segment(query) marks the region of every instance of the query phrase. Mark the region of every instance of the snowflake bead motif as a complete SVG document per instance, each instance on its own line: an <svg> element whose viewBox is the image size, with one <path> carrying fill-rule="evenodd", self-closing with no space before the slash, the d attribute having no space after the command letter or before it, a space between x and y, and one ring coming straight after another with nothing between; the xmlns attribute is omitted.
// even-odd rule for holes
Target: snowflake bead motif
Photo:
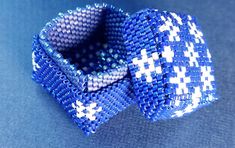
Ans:
<svg viewBox="0 0 235 148"><path fill-rule="evenodd" d="M81 102L77 100L76 101L75 103L72 103L72 106L76 111L77 112L76 115L78 118L86 117L88 119L92 121L96 119L95 113L101 112L102 111L102 107L97 107L97 103L93 102L88 105L89 106L83 106L85 105Z"/></svg>
<svg viewBox="0 0 235 148"><path fill-rule="evenodd" d="M169 118L180 117L195 110L200 107L204 106L217 99L215 93L215 85L211 60L211 56L203 38L203 34L197 24L195 18L189 15L179 14L171 12L161 12L157 10L147 9L148 10L143 10L135 14L125 21L124 37L126 41L125 43L128 53L127 60L128 58L129 68L134 86L135 94L137 96L140 109L147 118L154 121ZM153 53L157 55L155 59L152 56ZM160 69L157 71L154 69Z"/></svg>
<svg viewBox="0 0 235 148"><path fill-rule="evenodd" d="M152 53L152 56L150 57L147 56L146 49L142 49L144 50L141 50L141 54L142 58L141 60L138 60L138 58L134 58L133 60L133 64L138 65L139 69L140 70L135 73L136 78L140 78L143 75L147 76L146 77L147 82L152 82L151 72L155 72L160 74L162 71L161 72L161 68L160 66L156 66L155 68L154 64L154 60L158 60L159 59L158 54L159 53Z"/></svg>

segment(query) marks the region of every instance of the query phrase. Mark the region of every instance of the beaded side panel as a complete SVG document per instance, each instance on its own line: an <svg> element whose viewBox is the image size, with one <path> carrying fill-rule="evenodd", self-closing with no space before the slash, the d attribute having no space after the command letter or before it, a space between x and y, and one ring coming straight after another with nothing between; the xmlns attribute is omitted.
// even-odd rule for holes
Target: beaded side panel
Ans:
<svg viewBox="0 0 235 148"><path fill-rule="evenodd" d="M75 123L82 129L84 133L88 135L95 132L98 127L103 123L107 121L112 117L133 103L133 92L130 82L130 78L125 78L99 90L95 92L83 92L77 89L69 80L66 75L62 72L60 68L46 53L42 48L38 41L38 37L35 37L33 45L32 61L33 65L33 80L40 84L50 92L64 109L72 118Z"/></svg>
<svg viewBox="0 0 235 148"><path fill-rule="evenodd" d="M178 14L170 12L160 12L156 10L150 10L148 9L137 13L125 22L124 35L127 51L128 49L128 61L135 92L138 99L138 104L146 118L153 120L165 119L169 118L180 117L185 114L189 113L202 106L208 104L216 99L215 92L215 84L210 53L206 45L201 31L194 17L188 15Z"/></svg>

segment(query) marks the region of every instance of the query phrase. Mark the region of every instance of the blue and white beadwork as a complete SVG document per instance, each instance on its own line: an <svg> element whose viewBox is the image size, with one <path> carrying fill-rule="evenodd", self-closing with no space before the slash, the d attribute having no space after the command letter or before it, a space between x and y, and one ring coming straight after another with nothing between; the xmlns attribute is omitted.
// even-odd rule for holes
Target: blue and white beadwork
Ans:
<svg viewBox="0 0 235 148"><path fill-rule="evenodd" d="M58 17L49 22L42 30L39 35L35 36L33 44L32 62L33 66L33 79L47 89L56 99L73 119L74 122L87 134L94 133L99 126L124 109L133 103L133 92L130 79L127 75L126 51L122 34L123 23L127 16L124 12L106 4L101 5L95 4L95 6L88 6L85 8L78 8L72 11L70 10L64 14L60 13Z"/></svg>
<svg viewBox="0 0 235 148"><path fill-rule="evenodd" d="M97 103L93 102L89 104L86 106L81 102L78 100L75 101L77 102L72 103L72 107L76 110L76 116L79 118L85 117L91 121L96 120L96 118L95 114L100 112L102 111L102 107L97 105Z"/></svg>
<svg viewBox="0 0 235 148"><path fill-rule="evenodd" d="M128 59L130 74L131 72L136 97L138 98L138 104L141 110L146 117L154 121L161 119L180 117L187 113L189 113L202 106L208 104L216 99L215 92L215 84L211 59L211 56L203 38L203 35L194 17L188 15L178 14L170 12L147 9L148 10L143 10L135 14L125 21L124 34L125 42L128 53Z"/></svg>
<svg viewBox="0 0 235 148"><path fill-rule="evenodd" d="M147 118L154 121L162 119L180 117L197 109L217 99L215 93L215 82L210 52L206 45L201 31L194 17L187 15L149 9L141 11L130 17L121 10L117 10L112 6L95 4L95 6L88 6L82 9L70 10L66 14L59 13L58 17L47 23L40 33L34 37L32 55L33 79L39 83L51 93L71 117L76 124L87 134L94 133L99 126L124 109L133 103L136 97L140 109ZM129 69L131 75L127 74Z"/></svg>
<svg viewBox="0 0 235 148"><path fill-rule="evenodd" d="M157 52L152 53L150 58L149 56L148 58L147 54L146 49L142 49L141 52L141 57L140 61L138 58L133 58L132 63L133 61L133 64L138 66L139 68L139 70L135 72L135 77L137 78L141 78L142 74L143 75L146 77L146 81L150 83L151 81L152 83L152 78L151 73L154 72L159 74L163 73L162 72L160 65L156 66L154 65L154 61L157 60L159 60L159 57ZM146 63L149 66L145 66Z"/></svg>

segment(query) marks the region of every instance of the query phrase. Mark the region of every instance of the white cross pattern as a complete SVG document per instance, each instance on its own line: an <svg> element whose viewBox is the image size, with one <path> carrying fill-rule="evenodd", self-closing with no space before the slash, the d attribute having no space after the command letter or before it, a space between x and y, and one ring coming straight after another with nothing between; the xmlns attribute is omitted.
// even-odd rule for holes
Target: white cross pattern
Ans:
<svg viewBox="0 0 235 148"><path fill-rule="evenodd" d="M170 14L175 18L180 25L183 25L181 17L180 17L175 13L171 12Z"/></svg>
<svg viewBox="0 0 235 148"><path fill-rule="evenodd" d="M180 67L174 66L174 70L177 75L176 77L171 77L170 79L170 83L174 84L178 84L178 87L176 89L176 94L179 95L186 94L188 93L188 89L186 85L186 84L191 82L191 81L190 77L186 77L185 72L186 74L186 67L181 67L181 71L180 68Z"/></svg>
<svg viewBox="0 0 235 148"><path fill-rule="evenodd" d="M166 61L169 62L173 62L174 53L171 49L170 46L164 46L164 51L162 53L162 57L166 58Z"/></svg>
<svg viewBox="0 0 235 148"><path fill-rule="evenodd" d="M140 60L137 59L139 58L133 58L132 62L133 62L134 65L138 65L139 69L140 70L135 73L136 78L140 78L143 75L147 76L146 77L146 81L150 83L151 81L152 83L152 79L151 72L156 72L158 74L162 73L162 70L160 66L155 67L154 62L154 61L159 59L158 53L156 52L152 53L151 57L148 57L147 54L146 49L142 49L141 51L142 59ZM145 64L148 64L148 66L146 69Z"/></svg>
<svg viewBox="0 0 235 148"><path fill-rule="evenodd" d="M190 66L194 66L198 67L199 65L197 59L199 56L198 52L195 52L194 48L194 44L191 42L187 43L189 42L186 42L186 46L188 50L184 52L184 55L189 58L189 62Z"/></svg>
<svg viewBox="0 0 235 148"><path fill-rule="evenodd" d="M85 107L82 102L81 102L77 100L76 101L75 103L72 103L72 106L76 111L77 112L76 115L78 118L85 117L92 121L96 119L97 118L93 115L96 113L102 111L102 107L99 107L97 108L97 103L94 102ZM83 111L87 110L86 111L86 112ZM95 109L96 107L97 109Z"/></svg>
<svg viewBox="0 0 235 148"><path fill-rule="evenodd" d="M36 71L38 71L36 70L40 68L40 66L38 65L39 64L35 62L35 59L36 57L34 52L32 52L32 62L33 70Z"/></svg>
<svg viewBox="0 0 235 148"><path fill-rule="evenodd" d="M202 74L201 78L201 82L205 83L203 85L203 91L209 90L213 90L213 86L212 86L211 82L215 80L213 75L211 75L212 70L211 67L206 66L202 66L201 69L201 74Z"/></svg>
<svg viewBox="0 0 235 148"><path fill-rule="evenodd" d="M169 31L170 35L169 33L169 41L180 41L180 38L177 33L180 32L180 28L177 26L173 25L172 20L170 17L165 18L164 16L161 16L161 18L164 22L164 24L159 27L159 31L161 32L165 31Z"/></svg>
<svg viewBox="0 0 235 148"><path fill-rule="evenodd" d="M205 42L203 38L201 37L203 37L203 33L197 29L196 24L193 22L190 21L192 20L191 16L188 16L189 21L188 22L189 27L190 29L189 30L190 34L194 36L195 37L195 41L196 43L200 43L204 44Z"/></svg>
<svg viewBox="0 0 235 148"><path fill-rule="evenodd" d="M202 96L200 87L195 87L195 91L192 95L192 104L187 105L187 107L183 110L179 110L174 112L175 114L171 116L173 117L178 116L176 117L180 117L182 116L186 113L189 113L193 111L193 109L197 108L200 102L201 96Z"/></svg>

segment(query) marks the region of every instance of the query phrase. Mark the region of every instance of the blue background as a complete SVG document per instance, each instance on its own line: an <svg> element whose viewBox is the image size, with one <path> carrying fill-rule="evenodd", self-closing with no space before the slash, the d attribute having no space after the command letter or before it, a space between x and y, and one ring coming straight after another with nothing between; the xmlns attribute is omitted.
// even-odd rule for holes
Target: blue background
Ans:
<svg viewBox="0 0 235 148"><path fill-rule="evenodd" d="M131 0L108 0L104 1L86 0L1 0L0 3L0 108L0 147L6 148L11 147L77 147L151 147L224 147L235 147L235 70L234 66L235 60L235 0ZM76 126L50 95L38 85L31 80L31 48L32 36L40 31L44 24L52 19L60 12L64 12L68 9L72 9L94 3L95 2L105 2L124 9L132 14L137 11L144 8L156 8L162 10L181 12L193 15L197 17L202 28L209 47L211 52L214 64L218 90L220 96L220 100L211 105L183 118L152 123L144 119L144 118L135 106L129 108L113 118L109 122L98 129L97 133L87 137Z"/></svg>

